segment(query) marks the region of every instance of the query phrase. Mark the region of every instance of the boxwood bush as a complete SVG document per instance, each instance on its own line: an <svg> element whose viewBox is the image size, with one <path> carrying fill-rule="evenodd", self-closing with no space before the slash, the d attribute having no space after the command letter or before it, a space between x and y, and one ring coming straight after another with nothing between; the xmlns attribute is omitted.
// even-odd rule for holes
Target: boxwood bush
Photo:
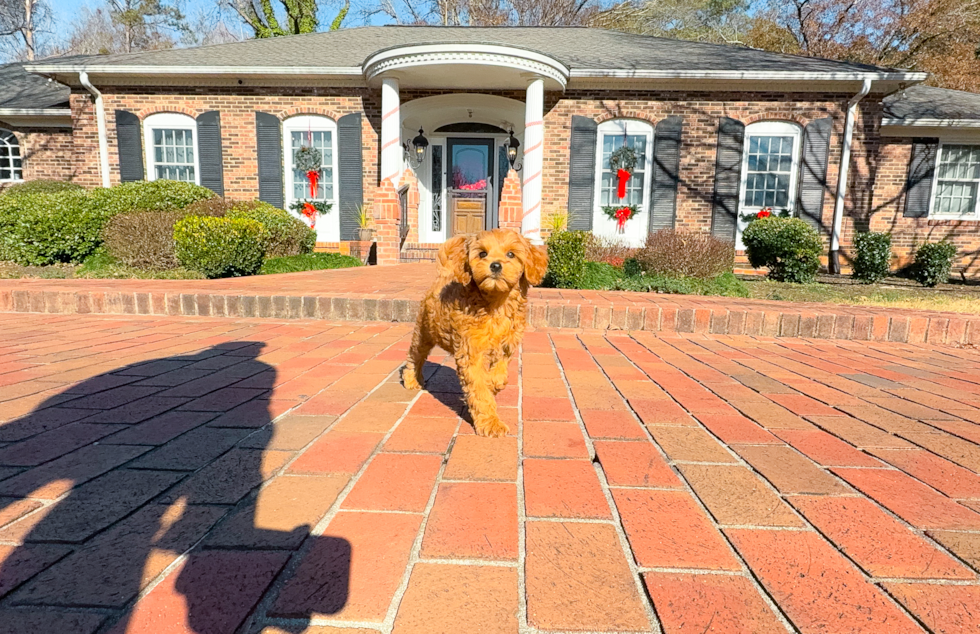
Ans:
<svg viewBox="0 0 980 634"><path fill-rule="evenodd" d="M891 248L891 237L889 233L875 232L865 232L856 234L854 241L856 250L856 256L853 263L853 278L869 284L878 282L888 276L890 270Z"/></svg>
<svg viewBox="0 0 980 634"><path fill-rule="evenodd" d="M16 196L41 193L56 193L64 191L76 191L84 189L81 186L67 181L48 179L37 179L12 185L0 192L0 195L9 196Z"/></svg>
<svg viewBox="0 0 980 634"><path fill-rule="evenodd" d="M265 249L264 239L266 229L257 221L246 218L212 217L189 216L178 221L174 228L175 254L182 267L199 272L210 278L252 275L259 271L264 259Z"/></svg>
<svg viewBox="0 0 980 634"><path fill-rule="evenodd" d="M765 266L769 269L768 278L777 281L803 283L814 282L819 267L822 243L816 230L800 218L786 218L771 216L751 221L742 235L750 265L757 268Z"/></svg>
<svg viewBox="0 0 980 634"><path fill-rule="evenodd" d="M958 252L956 246L946 240L936 243L925 243L918 248L909 272L914 280L927 287L933 287L940 283L948 282L953 260Z"/></svg>
<svg viewBox="0 0 980 634"><path fill-rule="evenodd" d="M22 265L45 265L60 262L81 262L102 244L104 226L115 215L139 209L166 211L177 211L198 200L215 197L209 189L192 184L161 180L152 182L135 182L122 184L108 189L72 190L50 193L32 193L0 196L0 259L12 260Z"/></svg>
<svg viewBox="0 0 980 634"><path fill-rule="evenodd" d="M543 285L561 288L580 288L585 269L586 257L586 243L589 238L589 233L582 231L563 231L550 235L547 241L547 245L549 258L548 271Z"/></svg>
<svg viewBox="0 0 980 634"><path fill-rule="evenodd" d="M228 217L237 218L247 218L260 222L266 229L266 257L273 258L284 257L312 253L315 246L316 233L303 222L282 209L261 201L236 202L227 213Z"/></svg>

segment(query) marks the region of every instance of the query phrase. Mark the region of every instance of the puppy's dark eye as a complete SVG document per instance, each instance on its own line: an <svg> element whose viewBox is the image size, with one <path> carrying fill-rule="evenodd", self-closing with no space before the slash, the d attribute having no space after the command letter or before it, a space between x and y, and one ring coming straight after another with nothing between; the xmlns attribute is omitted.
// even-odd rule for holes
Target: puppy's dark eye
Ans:
<svg viewBox="0 0 980 634"><path fill-rule="evenodd" d="M481 251L479 254L480 259L481 258L485 258L487 256L487 252L486 251Z"/></svg>
<svg viewBox="0 0 980 634"><path fill-rule="evenodd" d="M509 251L507 254L507 257L510 258L514 258L515 256L514 252L513 251Z"/></svg>

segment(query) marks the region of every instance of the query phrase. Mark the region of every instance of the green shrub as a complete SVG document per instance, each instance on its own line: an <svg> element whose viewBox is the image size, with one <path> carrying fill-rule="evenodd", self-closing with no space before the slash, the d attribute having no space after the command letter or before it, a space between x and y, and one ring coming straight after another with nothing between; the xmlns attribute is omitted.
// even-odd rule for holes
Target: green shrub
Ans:
<svg viewBox="0 0 980 634"><path fill-rule="evenodd" d="M677 277L661 275L643 275L636 277L626 277L617 281L613 288L619 290L676 294L725 296L730 297L750 297L748 287L732 273L725 273L713 278L706 279L686 277Z"/></svg>
<svg viewBox="0 0 980 634"><path fill-rule="evenodd" d="M67 181L48 179L37 179L10 186L3 191L1 195L10 196L17 196L42 193L56 193L64 191L76 191L84 189L81 186Z"/></svg>
<svg viewBox="0 0 980 634"><path fill-rule="evenodd" d="M891 247L891 237L889 233L875 232L857 233L855 240L856 255L853 265L853 277L865 283L875 283L887 277L890 271Z"/></svg>
<svg viewBox="0 0 980 634"><path fill-rule="evenodd" d="M12 260L24 265L44 265L59 262L81 262L101 244L105 224L115 215L141 209L156 211L176 211L195 201L215 196L209 189L192 184L169 181L127 183L106 189L64 191L53 193L32 193L0 196L0 259Z"/></svg>
<svg viewBox="0 0 980 634"><path fill-rule="evenodd" d="M299 255L266 259L262 265L259 274L275 274L305 271L355 267L362 266L361 261L355 257L333 253L310 253Z"/></svg>
<svg viewBox="0 0 980 634"><path fill-rule="evenodd" d="M248 218L259 222L266 228L266 257L275 258L311 253L315 245L316 235L305 223L285 211L270 204L258 201L234 203L226 216L233 218Z"/></svg>
<svg viewBox="0 0 980 634"><path fill-rule="evenodd" d="M12 197L3 197L0 202L0 251L4 259L12 260L21 265L48 265L61 262L80 262L97 248L101 242L101 231L107 219L105 211L99 208L85 191L67 191L53 194L35 194Z"/></svg>
<svg viewBox="0 0 980 634"><path fill-rule="evenodd" d="M549 260L548 269L544 285L560 288L579 288L585 267L586 257L586 244L590 234L582 231L564 231L550 235L547 242Z"/></svg>
<svg viewBox="0 0 980 634"><path fill-rule="evenodd" d="M251 275L259 270L263 262L265 250L265 229L261 223L247 218L226 218L189 216L177 222L174 229L175 252L177 259L185 268L197 271L210 278Z"/></svg>
<svg viewBox="0 0 980 634"><path fill-rule="evenodd" d="M946 240L936 243L925 243L917 249L910 271L912 278L924 286L933 287L940 283L948 282L953 260L958 252L956 246Z"/></svg>
<svg viewBox="0 0 980 634"><path fill-rule="evenodd" d="M616 283L623 275L622 270L608 263L602 262L585 262L583 267L581 276L579 280L579 284L576 288L592 290L605 290L612 289Z"/></svg>
<svg viewBox="0 0 980 634"><path fill-rule="evenodd" d="M638 259L634 257L626 259L623 264L623 272L626 277L636 277L642 273L642 267Z"/></svg>
<svg viewBox="0 0 980 634"><path fill-rule="evenodd" d="M742 234L750 264L757 268L764 266L769 268L768 277L776 281L806 283L814 281L819 267L822 244L817 231L804 221L798 218L784 218L773 216L752 221Z"/></svg>
<svg viewBox="0 0 980 634"><path fill-rule="evenodd" d="M649 274L673 277L691 277L703 279L713 278L727 272L732 272L734 264L734 245L730 242L720 240L706 233L681 231L663 229L649 236L645 247L638 252L636 257L644 271Z"/></svg>

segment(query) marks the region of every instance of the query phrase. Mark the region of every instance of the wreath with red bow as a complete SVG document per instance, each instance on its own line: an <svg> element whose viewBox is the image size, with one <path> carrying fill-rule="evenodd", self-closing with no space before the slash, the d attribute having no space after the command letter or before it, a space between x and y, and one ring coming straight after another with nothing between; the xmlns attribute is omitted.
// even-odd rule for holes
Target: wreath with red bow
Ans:
<svg viewBox="0 0 980 634"><path fill-rule="evenodd" d="M637 205L623 205L617 206L613 206L604 206L602 209L607 217L617 222L617 227L620 231L624 229L626 221L630 220L638 211Z"/></svg>
<svg viewBox="0 0 980 634"><path fill-rule="evenodd" d="M634 170L638 161L637 155L634 149L626 145L624 140L624 144L612 152L609 159L611 170L616 171L617 181L617 198L621 199L625 197L626 193L626 185Z"/></svg>
<svg viewBox="0 0 980 634"><path fill-rule="evenodd" d="M318 183L322 166L322 153L318 150L310 146L301 146L296 152L294 162L295 168L304 172L310 184L310 194L311 198L316 198Z"/></svg>

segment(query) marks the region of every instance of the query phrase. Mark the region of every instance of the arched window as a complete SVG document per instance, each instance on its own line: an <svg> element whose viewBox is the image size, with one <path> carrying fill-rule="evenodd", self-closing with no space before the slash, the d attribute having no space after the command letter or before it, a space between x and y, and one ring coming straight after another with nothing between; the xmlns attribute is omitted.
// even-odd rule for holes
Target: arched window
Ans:
<svg viewBox="0 0 980 634"><path fill-rule="evenodd" d="M743 214L753 214L764 208L772 208L776 213L784 209L792 214L796 211L797 186L801 148L801 127L795 123L782 121L762 121L746 126L743 154L742 177L739 201L739 216L736 235L736 246L740 249L744 248L741 240L742 232L747 224L742 218Z"/></svg>
<svg viewBox="0 0 980 634"><path fill-rule="evenodd" d="M330 242L339 241L339 207L336 195L338 190L337 177L336 122L327 117L312 115L290 117L283 122L283 143L285 162L285 204L288 210L295 202L315 200L332 204L330 212L316 219L317 240ZM304 171L295 167L295 154L302 146L311 146L321 152L321 164L320 177L315 198L311 197L310 184Z"/></svg>
<svg viewBox="0 0 980 634"><path fill-rule="evenodd" d="M147 180L163 179L195 183L199 183L199 171L197 144L197 128L195 119L186 115L174 113L159 113L146 117L143 123L144 131L144 144L146 148Z"/></svg>
<svg viewBox="0 0 980 634"><path fill-rule="evenodd" d="M0 129L0 182L10 182L22 180L22 161L19 143L15 135L11 132L6 130Z"/></svg>
<svg viewBox="0 0 980 634"><path fill-rule="evenodd" d="M649 224L649 205L652 156L654 141L654 128L650 123L638 120L616 119L598 125L596 179L596 198L593 216L593 234L614 239L640 247L645 241ZM610 166L610 155L624 144L634 149L638 159L632 175L627 183L625 199L620 200L617 196L617 178ZM622 232L618 229L616 220L608 217L602 208L618 205L636 205L637 211L633 218L627 221Z"/></svg>

